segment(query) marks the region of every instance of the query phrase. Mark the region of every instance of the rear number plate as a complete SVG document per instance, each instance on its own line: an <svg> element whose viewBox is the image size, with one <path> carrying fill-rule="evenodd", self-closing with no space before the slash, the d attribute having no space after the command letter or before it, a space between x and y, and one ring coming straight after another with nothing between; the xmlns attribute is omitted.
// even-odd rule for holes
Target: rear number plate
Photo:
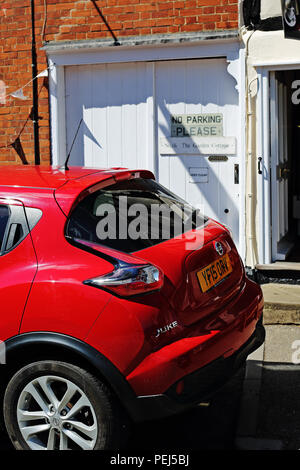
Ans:
<svg viewBox="0 0 300 470"><path fill-rule="evenodd" d="M199 281L202 292L206 292L217 284L232 272L232 267L229 258L228 254L227 254L204 268L197 272L198 281Z"/></svg>

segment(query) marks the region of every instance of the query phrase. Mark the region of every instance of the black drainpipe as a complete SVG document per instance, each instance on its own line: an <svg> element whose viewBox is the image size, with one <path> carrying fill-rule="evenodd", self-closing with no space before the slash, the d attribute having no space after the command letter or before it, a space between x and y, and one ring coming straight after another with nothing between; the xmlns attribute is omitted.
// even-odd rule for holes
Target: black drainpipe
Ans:
<svg viewBox="0 0 300 470"><path fill-rule="evenodd" d="M34 0L31 0L31 10L32 32L32 61L33 95L33 103L32 116L34 132L34 153L35 157L34 160L36 165L40 165L40 151L39 140L38 103L38 82L35 78L37 75L37 56L36 52L35 29L35 15Z"/></svg>

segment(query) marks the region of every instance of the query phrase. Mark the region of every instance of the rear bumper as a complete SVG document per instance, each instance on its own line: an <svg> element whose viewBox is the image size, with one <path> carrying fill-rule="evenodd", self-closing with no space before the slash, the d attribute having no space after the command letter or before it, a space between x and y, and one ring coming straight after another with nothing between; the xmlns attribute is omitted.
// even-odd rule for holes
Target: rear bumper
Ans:
<svg viewBox="0 0 300 470"><path fill-rule="evenodd" d="M137 396L149 396L165 394L174 384L188 376L221 358L228 358L237 352L249 339L253 334L263 309L263 298L260 286L247 279L244 286L237 297L229 304L225 305L223 309L184 329L178 339L153 352L144 358L135 369L130 372L126 379Z"/></svg>
<svg viewBox="0 0 300 470"><path fill-rule="evenodd" d="M136 402L131 408L131 417L136 421L142 421L162 418L179 413L200 403L200 402L209 400L244 364L249 354L259 348L263 343L265 339L265 331L261 317L256 326L254 333L242 347L229 357L225 358L221 357L180 380L182 392L176 393L178 382L172 385L164 394L149 396L143 396L137 397Z"/></svg>

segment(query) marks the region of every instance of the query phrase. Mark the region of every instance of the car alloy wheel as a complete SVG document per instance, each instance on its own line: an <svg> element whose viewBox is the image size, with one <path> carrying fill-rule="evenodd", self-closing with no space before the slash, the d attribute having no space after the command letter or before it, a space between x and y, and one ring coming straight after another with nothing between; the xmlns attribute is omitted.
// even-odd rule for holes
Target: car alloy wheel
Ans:
<svg viewBox="0 0 300 470"><path fill-rule="evenodd" d="M67 450L71 448L75 445L84 450L90 450L94 448L96 443L98 430L97 421L93 407L90 401L84 392L76 384L62 377L47 375L36 378L28 383L21 393L17 406L17 419L20 431L24 440L27 444L29 448L43 450L43 449L52 450L56 449Z"/></svg>
<svg viewBox="0 0 300 470"><path fill-rule="evenodd" d="M108 387L96 377L84 369L69 363L48 360L28 364L17 372L11 379L7 387L4 398L4 418L7 431L10 438L16 449L35 450L104 450L117 448L125 442L128 430L124 413L119 404Z"/></svg>

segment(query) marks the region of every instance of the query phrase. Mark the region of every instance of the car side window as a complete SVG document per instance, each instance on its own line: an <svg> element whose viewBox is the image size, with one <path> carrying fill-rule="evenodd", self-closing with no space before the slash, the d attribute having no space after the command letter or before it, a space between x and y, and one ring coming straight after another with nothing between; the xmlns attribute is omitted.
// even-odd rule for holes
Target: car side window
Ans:
<svg viewBox="0 0 300 470"><path fill-rule="evenodd" d="M10 216L10 210L8 206L6 205L0 205L0 247L2 247L6 230L8 225L8 223Z"/></svg>
<svg viewBox="0 0 300 470"><path fill-rule="evenodd" d="M4 205L0 204L0 255L4 255L9 252L21 243L38 222L42 216L42 212L40 209L24 207L21 205Z"/></svg>
<svg viewBox="0 0 300 470"><path fill-rule="evenodd" d="M1 238L1 255L4 255L15 247L26 237L29 232L28 226L23 206L17 205L0 205L3 215L3 219L1 223L1 230L3 230Z"/></svg>

